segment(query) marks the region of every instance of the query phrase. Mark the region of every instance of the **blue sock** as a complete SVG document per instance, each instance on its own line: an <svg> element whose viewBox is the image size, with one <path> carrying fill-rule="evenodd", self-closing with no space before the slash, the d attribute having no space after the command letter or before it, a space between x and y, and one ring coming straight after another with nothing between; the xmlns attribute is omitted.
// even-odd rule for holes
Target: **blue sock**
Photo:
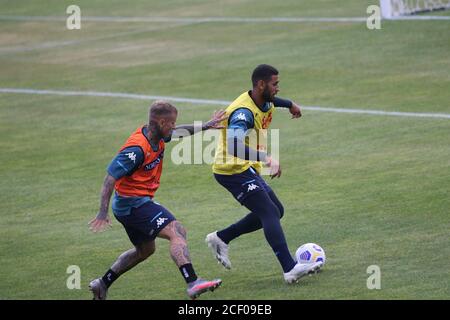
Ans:
<svg viewBox="0 0 450 320"><path fill-rule="evenodd" d="M243 204L257 216L261 222L267 242L268 242L278 259L284 272L288 272L297 264L290 254L280 222L281 213L278 206L274 203L266 192L261 191L255 193L246 199Z"/></svg>
<svg viewBox="0 0 450 320"><path fill-rule="evenodd" d="M261 222L257 215L253 214L254 213L250 213L237 222L222 230L217 232L218 237L227 244L232 240L238 237L243 234L250 233L259 229L262 228Z"/></svg>
<svg viewBox="0 0 450 320"><path fill-rule="evenodd" d="M272 248L282 267L284 273L289 272L294 267L296 263L293 259L290 253L286 243L284 243Z"/></svg>
<svg viewBox="0 0 450 320"><path fill-rule="evenodd" d="M224 229L217 232L218 237L227 244L234 239L240 236L240 235L253 232L262 228L262 224L261 221L257 215L251 212L243 218L237 222ZM268 193L270 199L277 207L279 211L280 215L280 219L284 216L284 208L280 201L271 189Z"/></svg>

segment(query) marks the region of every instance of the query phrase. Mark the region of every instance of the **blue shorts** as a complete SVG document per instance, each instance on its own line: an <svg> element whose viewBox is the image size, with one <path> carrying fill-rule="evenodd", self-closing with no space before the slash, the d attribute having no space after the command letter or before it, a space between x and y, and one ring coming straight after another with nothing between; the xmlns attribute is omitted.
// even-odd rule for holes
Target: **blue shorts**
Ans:
<svg viewBox="0 0 450 320"><path fill-rule="evenodd" d="M150 201L136 208L132 208L129 215L115 216L118 221L123 225L131 242L135 245L139 245L145 241L154 240L160 231L168 224L172 221L176 220L172 213L158 203Z"/></svg>
<svg viewBox="0 0 450 320"><path fill-rule="evenodd" d="M243 172L238 174L226 175L214 174L216 180L233 195L234 198L243 205L246 198L257 192L263 191L269 194L272 190L268 184L265 181L252 167Z"/></svg>

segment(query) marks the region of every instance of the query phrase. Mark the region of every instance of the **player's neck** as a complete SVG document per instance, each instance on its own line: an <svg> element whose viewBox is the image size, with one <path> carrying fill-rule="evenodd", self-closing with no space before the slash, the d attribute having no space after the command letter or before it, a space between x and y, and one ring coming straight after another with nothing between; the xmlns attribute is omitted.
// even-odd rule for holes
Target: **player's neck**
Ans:
<svg viewBox="0 0 450 320"><path fill-rule="evenodd" d="M264 97L263 99L262 94L260 94L254 89L250 91L250 96L255 104L259 107L258 108L262 109L263 105L264 107L265 102Z"/></svg>
<svg viewBox="0 0 450 320"><path fill-rule="evenodd" d="M153 123L151 123L147 125L147 133L146 137L150 144L155 146L159 144L159 142L162 138L159 132L160 132L159 127L158 129L157 124Z"/></svg>

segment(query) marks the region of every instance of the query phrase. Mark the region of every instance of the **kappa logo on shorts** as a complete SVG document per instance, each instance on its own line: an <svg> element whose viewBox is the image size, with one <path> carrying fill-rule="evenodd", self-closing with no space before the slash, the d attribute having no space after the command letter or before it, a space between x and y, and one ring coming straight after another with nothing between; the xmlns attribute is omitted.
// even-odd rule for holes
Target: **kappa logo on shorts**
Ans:
<svg viewBox="0 0 450 320"><path fill-rule="evenodd" d="M168 218L163 218L161 217L157 219L157 227L159 228L164 222L168 220Z"/></svg>
<svg viewBox="0 0 450 320"><path fill-rule="evenodd" d="M248 187L247 192L252 191L258 188L259 188L259 186L255 184L252 183L248 185Z"/></svg>

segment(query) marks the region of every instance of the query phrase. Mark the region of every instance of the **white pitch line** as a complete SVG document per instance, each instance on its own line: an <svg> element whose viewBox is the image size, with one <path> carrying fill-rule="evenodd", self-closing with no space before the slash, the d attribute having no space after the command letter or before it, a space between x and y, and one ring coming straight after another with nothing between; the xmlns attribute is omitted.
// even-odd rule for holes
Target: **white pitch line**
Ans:
<svg viewBox="0 0 450 320"><path fill-rule="evenodd" d="M260 18L242 17L135 17L113 16L81 16L81 22L123 22L127 23L134 22L166 22L191 23L214 22L256 23L281 22L288 23L311 22L364 22L368 19L365 17L264 17ZM65 21L68 17L52 16L16 16L0 15L0 20L17 21Z"/></svg>
<svg viewBox="0 0 450 320"><path fill-rule="evenodd" d="M149 28L141 29L118 33L114 33L104 36L79 40L66 41L58 42L54 41L50 42L45 42L38 45L31 46L27 46L5 47L4 48L0 47L0 55L19 53L24 52L28 52L37 50L58 48L66 46L78 45L83 43L99 41L111 39L144 33L149 33L161 30L166 30L170 28L175 28L181 26L186 26L191 24L185 23L183 24L178 24L171 26L166 25L162 26Z"/></svg>
<svg viewBox="0 0 450 320"><path fill-rule="evenodd" d="M258 18L252 17L135 17L113 16L81 16L81 22L102 22L139 23L163 22L194 23L216 23L221 22L244 23L297 23L310 22L341 23L358 22L356 23L366 22L368 17L262 17ZM56 16L16 16L0 15L0 21L47 21L51 22L58 21L65 21L68 17ZM407 17L398 17L386 20L390 21L427 20L450 20L450 16L409 16Z"/></svg>
<svg viewBox="0 0 450 320"><path fill-rule="evenodd" d="M140 94L122 93L108 92L86 91L45 90L28 89L18 88L0 88L0 93L49 95L74 96L110 97L143 100L166 100L175 102L196 104L209 105L228 106L232 101L219 100L199 99L165 96L146 95ZM313 106L302 106L302 109L307 110L323 112L358 114L363 114L385 116L410 117L431 118L450 119L450 114L436 113L422 113L402 112L375 110L354 109L340 108L333 108Z"/></svg>
<svg viewBox="0 0 450 320"><path fill-rule="evenodd" d="M404 21L413 20L417 21L424 20L450 20L450 16L429 16L425 15L423 16L414 15L410 16L401 16L388 19L385 20Z"/></svg>
<svg viewBox="0 0 450 320"><path fill-rule="evenodd" d="M0 88L0 93L32 94L43 95L77 96L107 97L120 98L134 99L139 100L168 100L176 102L199 104L220 105L227 106L231 103L228 101L214 100L200 99L182 98L166 96L143 95L141 94L119 93L109 92L87 91L76 91L54 90L40 90L30 89L8 88Z"/></svg>

